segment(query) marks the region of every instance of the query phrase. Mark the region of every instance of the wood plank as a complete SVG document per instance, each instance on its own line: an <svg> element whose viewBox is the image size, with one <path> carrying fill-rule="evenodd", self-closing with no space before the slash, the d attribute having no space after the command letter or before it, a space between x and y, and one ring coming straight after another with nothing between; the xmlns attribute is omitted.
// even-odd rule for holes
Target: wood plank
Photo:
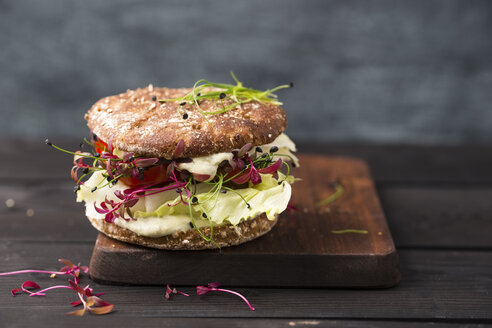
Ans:
<svg viewBox="0 0 492 328"><path fill-rule="evenodd" d="M321 319L270 319L248 318L191 318L161 317L156 318L150 317L128 317L109 315L103 317L87 316L82 319L62 317L53 314L48 311L40 312L37 316L32 313L27 317L22 309L17 308L15 309L10 309L4 314L0 313L2 316L2 323L7 327L15 327L19 328L26 327L30 328L36 326L41 322L47 327L56 327L62 323L66 323L73 327L101 326L107 324L111 326L133 326L151 328L157 327L161 328L165 327L182 328L196 327L211 328L234 328L257 327L279 328L292 327L341 327L354 328L361 327L365 328L390 327L408 328L421 327L463 327L463 323L439 322L430 321L426 322L418 321L411 321L353 320L337 319L333 320ZM475 324L469 324L465 327L483 327L474 321Z"/></svg>
<svg viewBox="0 0 492 328"><path fill-rule="evenodd" d="M478 187L444 188L394 187L384 188L379 189L382 204L388 218L388 223L397 247L411 247L478 248L492 248L492 239L490 235L492 228L491 214L492 210L492 188Z"/></svg>
<svg viewBox="0 0 492 328"><path fill-rule="evenodd" d="M317 154L350 156L362 158L368 162L376 182L413 183L475 183L479 184L492 183L492 171L490 167L492 163L492 147L475 145L451 146L380 145L344 143L325 143L305 142L298 145L299 151ZM37 140L22 140L16 139L6 140L0 150L0 157L4 159L0 173L0 179L8 180L17 179L70 179L71 156L49 148L44 142L44 137ZM59 138L51 141L56 144L70 150L77 150L80 140Z"/></svg>
<svg viewBox="0 0 492 328"><path fill-rule="evenodd" d="M347 144L304 143L299 145L299 151L304 152L334 156L338 155L359 157L368 162L376 183L386 182L399 183L409 183L413 184L420 183L428 184L445 183L464 183L487 184L492 183L492 172L490 168L492 164L492 145L437 146L397 145L377 145Z"/></svg>
<svg viewBox="0 0 492 328"><path fill-rule="evenodd" d="M291 214L283 212L278 223L266 236L238 246L223 248L221 254L215 250L205 251L175 251L157 250L135 246L110 239L101 234L96 242L91 262L91 276L98 281L128 284L155 284L161 282L164 276L170 284L191 285L199 278L218 279L226 284L247 286L346 287L391 287L399 281L398 258L366 164L358 159L344 157L304 156L300 158L305 164L296 171L296 176L302 180L296 183L296 192L291 200L300 210ZM345 187L345 193L328 207L320 207L315 204L319 201L335 193L333 185L336 181ZM366 234L349 233L333 235L332 231L345 229L365 230Z"/></svg>
<svg viewBox="0 0 492 328"><path fill-rule="evenodd" d="M0 170L0 179L10 180L43 179L70 179L70 170L72 166L73 157L69 155L51 148L45 144L45 137L38 140L25 140L15 139L5 140L0 150L0 158L2 158L2 170ZM75 140L64 140L51 140L56 144L70 150L77 150L81 141Z"/></svg>
<svg viewBox="0 0 492 328"><path fill-rule="evenodd" d="M383 290L245 288L228 287L244 294L257 309L253 312L238 298L230 294L212 293L203 296L175 297L170 301L164 299L164 280L161 286L102 286L83 277L83 283L89 283L98 291L104 291L106 300L115 304L117 312L103 320L115 321L133 317L163 317L280 318L401 320L427 320L436 321L461 320L483 322L492 319L492 281L489 276L492 271L492 251L441 251L401 250L400 255L403 279L397 287ZM57 258L67 258L77 262L88 263L93 245L71 243L7 242L0 242L0 271L6 271L31 268L58 269ZM25 280L34 280L45 287L65 282L63 276L53 280L45 276L34 275L0 277L0 311L7 312L23 310L31 316L47 312L65 322L72 322L62 314L70 310L69 302L75 299L69 291L57 290L45 297L35 299L24 295L13 298L8 292ZM194 294L194 288L182 286L183 291ZM200 280L195 284L207 284L207 280Z"/></svg>
<svg viewBox="0 0 492 328"><path fill-rule="evenodd" d="M492 229L492 222L488 213L492 213L492 187L473 186L459 187L401 187L389 185L383 185L378 189L382 205L396 246L403 247L492 248L492 240L488 234ZM0 232L0 240L9 240L82 241L93 242L98 235L85 217L83 205L76 203L70 181L49 180L18 183L12 182L0 184L0 218L2 225ZM12 208L6 208L4 204L7 198L13 198L17 204ZM31 207L34 211L34 216L28 217L25 212ZM296 192L296 185L294 185L294 195Z"/></svg>

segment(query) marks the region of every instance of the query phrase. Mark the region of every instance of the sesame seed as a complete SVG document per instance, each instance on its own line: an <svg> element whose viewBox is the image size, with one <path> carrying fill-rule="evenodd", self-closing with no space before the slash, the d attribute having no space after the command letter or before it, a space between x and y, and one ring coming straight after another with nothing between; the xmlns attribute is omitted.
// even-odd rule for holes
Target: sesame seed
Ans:
<svg viewBox="0 0 492 328"><path fill-rule="evenodd" d="M13 199L7 199L5 202L6 207L11 208L13 208L15 205L15 200Z"/></svg>
<svg viewBox="0 0 492 328"><path fill-rule="evenodd" d="M178 105L182 106L186 105L186 102L183 102Z"/></svg>
<svg viewBox="0 0 492 328"><path fill-rule="evenodd" d="M203 218L207 218L207 217L206 213L202 213Z"/></svg>
<svg viewBox="0 0 492 328"><path fill-rule="evenodd" d="M220 93L219 97L220 99L224 99L226 96L226 94L224 93Z"/></svg>
<svg viewBox="0 0 492 328"><path fill-rule="evenodd" d="M93 192L97 190L97 186L96 186L92 188L91 191L92 192Z"/></svg>
<svg viewBox="0 0 492 328"><path fill-rule="evenodd" d="M156 101L157 99L158 98L154 95L153 97L152 95L152 101Z"/></svg>
<svg viewBox="0 0 492 328"><path fill-rule="evenodd" d="M184 113L182 117L183 119L187 119L188 118L188 114L186 113Z"/></svg>

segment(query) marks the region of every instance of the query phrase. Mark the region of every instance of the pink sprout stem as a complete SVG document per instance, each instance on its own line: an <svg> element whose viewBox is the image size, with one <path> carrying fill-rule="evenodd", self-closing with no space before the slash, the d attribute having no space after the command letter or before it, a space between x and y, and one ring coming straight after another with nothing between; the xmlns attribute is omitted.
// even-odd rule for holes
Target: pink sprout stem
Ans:
<svg viewBox="0 0 492 328"><path fill-rule="evenodd" d="M18 274L29 273L45 273L58 275L62 275L69 274L66 272L46 271L44 270L21 270L19 271L14 271L2 273L0 273L0 276L5 276Z"/></svg>
<svg viewBox="0 0 492 328"><path fill-rule="evenodd" d="M77 292L78 296L84 307L85 309L86 305L86 302L81 294Z"/></svg>
<svg viewBox="0 0 492 328"><path fill-rule="evenodd" d="M220 291L230 293L235 295L241 298L248 306L252 311L255 311L255 309L245 297L239 293L231 290L219 288L213 288L213 287L209 289L212 291Z"/></svg>
<svg viewBox="0 0 492 328"><path fill-rule="evenodd" d="M73 290L73 288L68 286L63 285L59 285L57 286L52 286L34 293L32 291L30 295L31 296L45 296L44 292L48 291L49 290L62 288L66 289L70 289Z"/></svg>
<svg viewBox="0 0 492 328"><path fill-rule="evenodd" d="M155 193L153 193L142 195L137 195L138 198L150 195L164 191L171 190L176 188L180 188L186 186L187 183L183 182L184 183L178 183L164 187L160 188L154 188L144 189L140 188L137 190L132 192L129 196L132 196L142 191L145 192L151 191Z"/></svg>
<svg viewBox="0 0 492 328"><path fill-rule="evenodd" d="M177 293L183 295L184 296L188 296L189 298L190 295L186 293L179 291L177 291Z"/></svg>

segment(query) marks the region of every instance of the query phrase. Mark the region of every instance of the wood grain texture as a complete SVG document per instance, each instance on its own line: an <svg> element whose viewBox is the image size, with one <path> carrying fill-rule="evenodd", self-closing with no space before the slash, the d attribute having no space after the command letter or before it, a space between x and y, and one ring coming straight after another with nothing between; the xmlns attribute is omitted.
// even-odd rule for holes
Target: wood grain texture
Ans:
<svg viewBox="0 0 492 328"><path fill-rule="evenodd" d="M399 252L403 279L397 287L383 290L350 289L256 288L241 288L230 285L223 286L240 292L251 301L257 311L252 311L238 298L230 294L212 293L201 296L195 295L194 287L174 286L193 296L187 297L174 297L168 302L164 297L166 280L158 286L121 286L101 285L84 277L81 283L90 284L96 292L105 291L104 299L116 305L116 311L113 315L96 318L102 323L122 323L133 318L159 317L164 320L171 317L234 318L299 318L322 319L420 320L439 321L464 320L468 322L492 320L490 309L492 308L492 281L489 276L492 271L492 253L480 251L451 251L403 250ZM30 274L21 276L1 277L0 282L0 314L3 320L5 313L29 314L29 316L40 318L57 317L60 323L72 322L63 314L71 309L69 302L77 298L70 291L56 290L44 297L36 298L23 295L12 297L9 291L26 280L34 280L42 286L48 286L67 283L63 276L52 280L46 275ZM67 258L87 265L93 248L93 244L60 242L54 243L1 242L0 247L0 270L5 271L28 268L59 269L56 258ZM196 281L196 285L211 282L203 278Z"/></svg>
<svg viewBox="0 0 492 328"><path fill-rule="evenodd" d="M147 284L158 284L165 280L172 284L193 285L199 277L208 280L217 280L230 285L245 286L340 287L389 287L398 283L400 276L396 251L374 188L367 165L362 161L355 158L311 156L303 155L300 159L302 164L295 174L301 181L294 184L292 202L299 211L282 213L278 223L268 234L253 241L238 246L209 251L164 251L135 246L113 240L100 234L96 243L91 261L91 275L95 280L116 283ZM317 202L333 195L335 182L345 187L344 195L328 206L318 206ZM367 234L348 233L335 235L332 231L345 229L367 230Z"/></svg>
<svg viewBox="0 0 492 328"><path fill-rule="evenodd" d="M364 159L370 166L376 183L390 183L402 185L407 184L412 185L421 184L436 186L440 184L492 184L492 171L490 167L492 160L492 146L488 145L448 146L429 146L423 147L407 145L377 145L322 143L311 142L298 145L299 151L308 153L323 154L334 156L355 156Z"/></svg>
<svg viewBox="0 0 492 328"><path fill-rule="evenodd" d="M398 247L415 248L428 247L455 248L475 248L492 249L492 239L490 235L492 228L491 214L492 210L492 188L485 186L468 186L458 187L437 188L427 187L383 187L378 189L383 207L387 215L390 229Z"/></svg>
<svg viewBox="0 0 492 328"><path fill-rule="evenodd" d="M56 316L50 316L46 315L38 316L25 316L19 309L12 309L1 318L5 328L13 328L32 327L39 325L40 319L45 327L56 327L62 322L70 325L70 327L81 327L85 328L89 325L97 326L103 324L133 326L151 328L157 327L162 328L170 327L175 328L188 328L192 327L213 328L235 328L258 327L276 328L297 327L309 328L312 327L333 327L356 328L361 327L372 328L385 327L392 328L397 327L401 328L430 327L436 328L445 327L484 327L475 320L473 324L463 325L463 322L423 322L418 320L412 321L376 320L318 319L297 319L293 318L289 319L233 318L190 318L168 317L164 318L142 317L127 317L110 315L104 318L97 317L73 318L64 317L63 320Z"/></svg>

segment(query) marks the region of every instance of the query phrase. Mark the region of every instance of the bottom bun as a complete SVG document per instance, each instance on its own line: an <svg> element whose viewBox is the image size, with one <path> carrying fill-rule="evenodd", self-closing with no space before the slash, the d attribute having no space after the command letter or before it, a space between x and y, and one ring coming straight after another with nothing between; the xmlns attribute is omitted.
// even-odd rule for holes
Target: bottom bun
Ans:
<svg viewBox="0 0 492 328"><path fill-rule="evenodd" d="M203 239L194 228L186 231L177 232L173 234L160 237L151 237L141 236L125 228L120 227L115 224L106 222L102 219L98 219L88 218L95 228L104 234L114 239L133 244L154 248L170 250L192 250L213 249L219 247L224 247L238 245L254 239L263 235L270 231L277 222L278 216L273 220L269 220L264 213L252 219L241 222L235 226L230 224L213 227L213 236L214 244ZM210 227L205 227L199 230L207 237L210 233Z"/></svg>

